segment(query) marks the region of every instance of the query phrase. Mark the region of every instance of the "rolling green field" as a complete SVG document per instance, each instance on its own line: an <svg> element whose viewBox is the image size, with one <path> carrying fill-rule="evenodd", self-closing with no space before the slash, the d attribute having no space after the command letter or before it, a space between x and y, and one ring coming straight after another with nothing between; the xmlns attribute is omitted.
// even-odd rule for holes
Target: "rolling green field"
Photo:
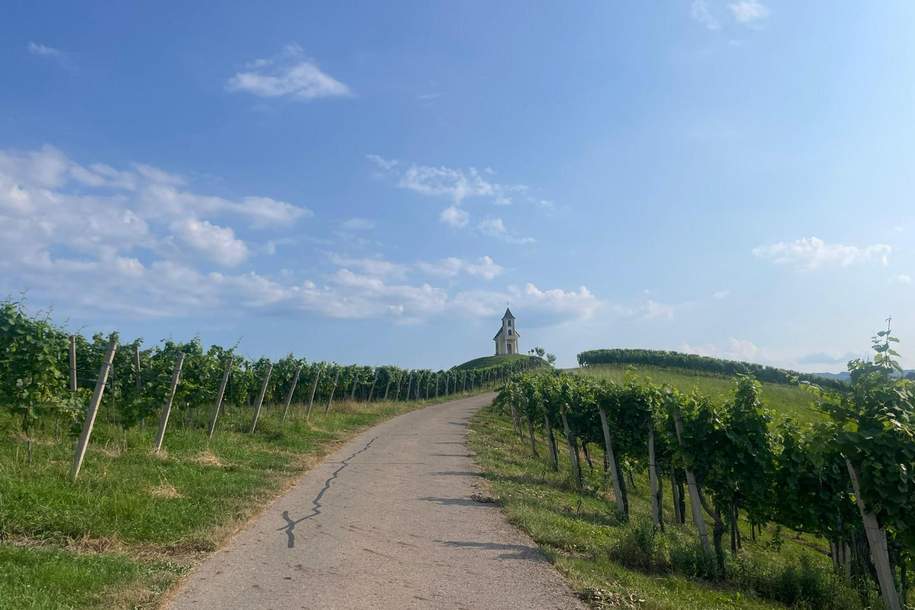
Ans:
<svg viewBox="0 0 915 610"><path fill-rule="evenodd" d="M24 442L11 415L0 415L0 608L113 608L154 607L161 595L206 554L218 548L233 531L342 440L377 422L428 403L339 403L326 416L317 409L308 424L299 413L281 426L281 411L268 407L254 436L245 432L250 425L250 409L229 408L212 443L207 443L204 426L176 412L161 454L152 453L153 427L124 429L107 423L101 414L79 480L74 484L67 479L74 441L58 429L44 429L34 443L32 466L28 464Z"/></svg>
<svg viewBox="0 0 915 610"><path fill-rule="evenodd" d="M698 373L683 369L664 368L640 366L604 365L572 369L572 373L610 379L621 383L628 374L660 384L666 384L685 392L695 390L721 401L729 399L733 392L736 383L733 377L716 376ZM790 418L800 424L808 424L823 420L825 416L817 410L815 393L801 385L793 385L770 383L762 383L762 399L765 406L769 409L776 420Z"/></svg>
<svg viewBox="0 0 915 610"><path fill-rule="evenodd" d="M826 543L813 537L771 527L752 537L748 524L740 525L745 543L738 559L728 557L731 576L723 582L703 578L703 563L690 526L671 525L673 511L669 489L664 493L665 532L652 534L647 477L636 474L630 489L631 520L621 523L600 466L603 457L598 446L590 448L594 468L585 467L586 489L581 493L575 491L569 473L568 455L562 448L560 472L550 470L545 440L538 436L539 457L532 456L527 440L522 442L513 431L510 418L490 407L479 412L471 422L470 444L493 493L510 522L527 532L588 604L596 608L634 608L654 610L770 609L787 607L848 609L879 608L879 602L869 606L841 580L833 577Z"/></svg>

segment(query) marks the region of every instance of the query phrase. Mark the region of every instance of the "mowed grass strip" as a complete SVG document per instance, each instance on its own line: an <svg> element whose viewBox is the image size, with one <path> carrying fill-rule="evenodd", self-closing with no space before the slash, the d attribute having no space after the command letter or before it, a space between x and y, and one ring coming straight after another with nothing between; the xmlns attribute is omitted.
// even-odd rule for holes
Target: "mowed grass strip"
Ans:
<svg viewBox="0 0 915 610"><path fill-rule="evenodd" d="M220 420L215 439L208 444L205 423L206 413L188 414L175 411L161 454L151 452L155 422L125 430L106 423L102 413L77 483L68 480L74 441L48 421L34 442L32 466L27 463L25 445L15 420L0 415L0 554L0 607L21 608L111 607L154 607L162 594L207 553L216 549L247 519L341 441L382 420L430 403L378 403L336 403L327 416L317 404L309 424L301 416L301 408L283 424L280 409L269 407L261 417L256 434L248 434L252 410L232 406Z"/></svg>
<svg viewBox="0 0 915 610"><path fill-rule="evenodd" d="M480 411L470 423L470 445L493 494L498 498L509 521L530 535L586 602L596 608L633 608L657 610L677 610L805 608L859 609L867 606L847 584L833 577L825 542L787 530L768 527L753 542L748 524L742 523L743 549L737 559L728 556L729 579L718 581L703 578L701 557L692 525L674 525L669 480L662 480L666 528L649 542L643 542L650 527L647 474L636 472L629 490L631 517L628 523L621 522L602 473L602 451L592 443L590 448L593 470L582 460L587 487L581 494L573 490L566 448L560 436L560 472L550 470L546 440L538 436L539 457L532 456L528 445L513 431L510 418L489 407Z"/></svg>
<svg viewBox="0 0 915 610"><path fill-rule="evenodd" d="M623 382L628 373L641 380L648 380L657 384L665 384L684 392L696 390L720 402L732 399L736 381L734 377L720 376L680 369L645 366L602 365L575 369L570 369L572 373ZM770 410L776 421L790 418L800 424L810 424L827 420L826 415L817 409L817 398L815 393L801 385L794 385L763 382L762 387L762 400L766 408Z"/></svg>

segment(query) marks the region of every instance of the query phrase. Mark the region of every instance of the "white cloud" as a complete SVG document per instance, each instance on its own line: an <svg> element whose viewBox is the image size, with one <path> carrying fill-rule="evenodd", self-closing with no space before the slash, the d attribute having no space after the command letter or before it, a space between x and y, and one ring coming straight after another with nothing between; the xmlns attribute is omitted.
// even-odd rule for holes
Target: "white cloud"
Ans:
<svg viewBox="0 0 915 610"><path fill-rule="evenodd" d="M68 70L72 70L74 66L68 54L57 48L31 41L26 48L31 55L48 59L56 62L59 66Z"/></svg>
<svg viewBox="0 0 915 610"><path fill-rule="evenodd" d="M342 230L349 231L369 231L375 228L375 223L369 219L354 217L347 220L340 224Z"/></svg>
<svg viewBox="0 0 915 610"><path fill-rule="evenodd" d="M577 291L565 291L561 289L552 289L542 290L532 283L527 283L524 292L524 297L521 301L522 306L529 305L535 308L542 308L554 313L572 316L578 318L589 318L595 313L600 305L600 301L585 286L581 286Z"/></svg>
<svg viewBox="0 0 915 610"><path fill-rule="evenodd" d="M727 298L731 293L731 291L727 289L724 289L716 291L712 295L714 299L718 300L722 300Z"/></svg>
<svg viewBox="0 0 915 610"><path fill-rule="evenodd" d="M509 243L521 245L535 242L534 238L530 237L522 237L509 232L501 218L495 217L491 217L485 219L479 223L478 230L484 235L500 239Z"/></svg>
<svg viewBox="0 0 915 610"><path fill-rule="evenodd" d="M388 276L401 278L406 276L410 266L391 262L380 258L370 258L366 257L360 258L342 256L335 254L331 254L330 259L333 264L345 268L356 269L367 275L387 277Z"/></svg>
<svg viewBox="0 0 915 610"><path fill-rule="evenodd" d="M427 274L444 277L455 277L462 273L472 276L480 277L487 280L492 280L503 272L504 268L497 264L490 256L482 256L476 263L455 257L449 257L436 262L423 262L417 263L417 268Z"/></svg>
<svg viewBox="0 0 915 610"><path fill-rule="evenodd" d="M234 232L231 228L218 226L205 221L190 218L172 223L171 228L175 235L185 244L211 261L223 266L236 266L246 260L248 255L248 249L244 242L236 238Z"/></svg>
<svg viewBox="0 0 915 610"><path fill-rule="evenodd" d="M373 164L380 175L394 179L398 188L405 189L426 197L451 200L451 205L441 211L439 218L442 222L450 226L458 228L466 227L469 223L469 214L461 206L466 200L477 199L485 200L494 205L510 205L520 196L522 201L546 208L553 206L551 201L536 199L529 194L529 187L522 184L503 184L491 179L495 172L489 168L481 170L471 167L467 169L416 164L404 164L394 159L388 159L371 153L365 157Z"/></svg>
<svg viewBox="0 0 915 610"><path fill-rule="evenodd" d="M450 226L457 228L465 227L469 221L469 213L456 206L449 206L440 212L440 221Z"/></svg>
<svg viewBox="0 0 915 610"><path fill-rule="evenodd" d="M800 269L811 270L832 266L844 267L874 261L878 261L885 266L892 251L891 246L884 244L875 244L861 247L841 244L828 244L815 236L796 240L792 242L781 242L754 248L752 252L758 258L782 265L789 265Z"/></svg>
<svg viewBox="0 0 915 610"><path fill-rule="evenodd" d="M904 285L908 285L912 283L912 277L907 274L901 273L895 275L891 278L891 282L897 284Z"/></svg>
<svg viewBox="0 0 915 610"><path fill-rule="evenodd" d="M133 281L168 263L176 268L194 270L198 265L214 263L220 266L238 266L249 258L250 250L231 223L242 219L244 228L285 227L310 214L308 210L266 197L247 197L235 200L201 194L192 190L184 179L147 165L135 164L119 170L102 163L81 165L54 148L47 146L33 151L0 151L0 289L17 291L34 286L58 299L67 285L91 298L84 285L109 284L109 277ZM132 301L137 311L147 311L152 301L143 296ZM125 282L125 296L97 294L115 303L132 297ZM275 244L285 240L281 237L270 240ZM142 285L135 288L138 295L143 291Z"/></svg>
<svg viewBox="0 0 915 610"><path fill-rule="evenodd" d="M301 48L296 45L288 45L279 56L267 59L259 59L249 63L244 71L240 71L229 79L226 86L229 91L240 91L267 98L286 97L303 100L310 100L318 98L346 96L351 94L349 87L321 70L313 60L305 57Z"/></svg>
<svg viewBox="0 0 915 610"><path fill-rule="evenodd" d="M643 317L647 319L673 319L676 307L674 305L666 304L650 299L648 299L643 308Z"/></svg>
<svg viewBox="0 0 915 610"><path fill-rule="evenodd" d="M704 27L710 30L716 30L720 29L720 24L717 18L713 16L705 0L693 0L690 10L691 17L693 19Z"/></svg>
<svg viewBox="0 0 915 610"><path fill-rule="evenodd" d="M754 22L766 19L770 13L769 9L763 4L757 0L741 0L741 1L730 3L729 8L737 22L743 24L750 24Z"/></svg>

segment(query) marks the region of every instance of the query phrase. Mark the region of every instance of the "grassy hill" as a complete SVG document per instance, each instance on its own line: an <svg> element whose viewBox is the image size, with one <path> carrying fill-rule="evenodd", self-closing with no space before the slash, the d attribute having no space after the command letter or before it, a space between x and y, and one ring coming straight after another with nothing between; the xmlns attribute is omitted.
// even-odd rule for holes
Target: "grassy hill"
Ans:
<svg viewBox="0 0 915 610"><path fill-rule="evenodd" d="M454 367L457 370L463 370L484 369L520 361L536 361L544 366L547 366L546 362L539 358L523 354L512 354L508 355L488 356L474 359Z"/></svg>

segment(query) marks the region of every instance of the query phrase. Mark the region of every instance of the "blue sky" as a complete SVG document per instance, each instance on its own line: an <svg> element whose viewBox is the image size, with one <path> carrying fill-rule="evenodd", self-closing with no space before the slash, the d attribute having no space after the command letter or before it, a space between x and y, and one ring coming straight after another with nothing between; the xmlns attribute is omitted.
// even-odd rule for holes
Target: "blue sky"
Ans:
<svg viewBox="0 0 915 610"><path fill-rule="evenodd" d="M0 295L26 294L29 305L86 332L115 329L151 341L200 335L205 342L236 343L249 355L296 353L315 359L442 368L488 352L507 302L517 317L522 350L541 344L568 366L580 350L601 347L647 347L683 350L810 370L840 370L850 356L865 355L871 334L892 314L909 366L915 366L915 45L912 2L865 3L687 0L663 2L253 3L7 3L0 29Z"/></svg>

